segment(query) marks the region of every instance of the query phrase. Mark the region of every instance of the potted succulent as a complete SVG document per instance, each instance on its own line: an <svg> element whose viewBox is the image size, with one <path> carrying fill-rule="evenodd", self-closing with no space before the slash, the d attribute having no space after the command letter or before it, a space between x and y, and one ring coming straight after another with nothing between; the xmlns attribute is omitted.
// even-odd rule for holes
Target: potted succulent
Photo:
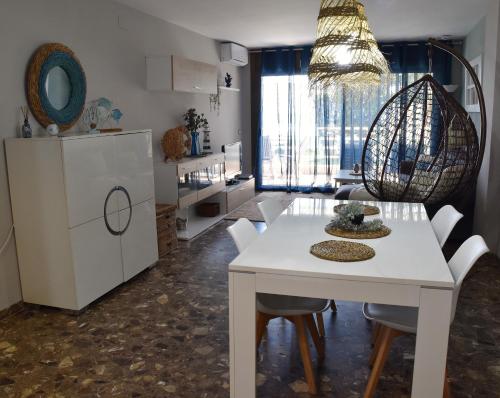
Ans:
<svg viewBox="0 0 500 398"><path fill-rule="evenodd" d="M199 139L199 128L209 123L203 113L197 115L196 108L191 108L183 115L184 119L186 128L191 132L192 143L191 148L191 156L196 156L201 154L201 147Z"/></svg>
<svg viewBox="0 0 500 398"><path fill-rule="evenodd" d="M347 204L344 209L344 216L353 224L357 226L361 225L363 223L364 219L364 209L363 205L358 202L352 202L348 204Z"/></svg>

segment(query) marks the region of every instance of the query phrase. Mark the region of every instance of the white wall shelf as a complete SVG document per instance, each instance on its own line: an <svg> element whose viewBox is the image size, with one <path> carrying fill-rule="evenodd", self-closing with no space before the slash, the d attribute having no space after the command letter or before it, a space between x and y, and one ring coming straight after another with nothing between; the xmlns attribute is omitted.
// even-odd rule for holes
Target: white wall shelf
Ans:
<svg viewBox="0 0 500 398"><path fill-rule="evenodd" d="M241 89L237 88L222 86L218 86L218 89L222 91L239 92L241 91L239 90Z"/></svg>

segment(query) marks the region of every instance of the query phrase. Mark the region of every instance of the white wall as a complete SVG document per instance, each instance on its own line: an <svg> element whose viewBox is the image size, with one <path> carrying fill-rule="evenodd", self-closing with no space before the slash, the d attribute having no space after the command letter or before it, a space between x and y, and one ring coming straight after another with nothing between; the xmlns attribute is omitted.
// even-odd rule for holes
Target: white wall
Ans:
<svg viewBox="0 0 500 398"><path fill-rule="evenodd" d="M87 76L88 100L104 96L114 101L124 114L121 126L126 129L152 128L154 132L155 157L157 161L163 156L159 147L159 142L165 130L182 123L182 114L191 106L206 114L212 129L212 147L219 151L222 144L244 139L244 135L250 133L250 126L243 128L242 119L242 107L239 94L226 92L222 94L220 116L213 112L209 112L209 95L163 92L148 92L145 88L145 56L174 54L218 65L219 55L218 42L107 0L2 0L0 4L0 47L2 51L0 67L0 139L17 136L21 118L18 106L26 104L24 92L24 74L30 56L39 45L49 42L60 42L70 47L80 59ZM14 241L12 241L4 254L0 256L0 310L21 300ZM12 224L4 150L0 150L0 245ZM239 87L242 70L228 65L219 65L221 76L228 72L234 76L234 86ZM37 124L32 119L32 127Z"/></svg>
<svg viewBox="0 0 500 398"><path fill-rule="evenodd" d="M483 69L482 85L486 104L487 134L484 158L477 185L475 214L474 219L474 232L482 235L488 244L491 251L500 254L499 240L500 234L500 209L498 205L498 200L500 192L500 181L498 177L498 170L500 158L500 113L496 110L500 105L500 71L499 58L500 54L499 25L499 15L500 9L498 0L492 0L487 16L469 33L464 42L464 53L466 57L473 58L482 53ZM479 127L479 115L473 115L474 120Z"/></svg>
<svg viewBox="0 0 500 398"><path fill-rule="evenodd" d="M469 33L464 40L463 49L463 55L467 60L471 60L479 56L483 56L484 51L486 22L486 17L483 17L473 29ZM464 84L465 76L463 76L465 72L462 66L461 70L462 74L462 79L459 84L462 103L464 103ZM472 119L475 124L477 129L481 128L480 127L480 116L479 112L470 113Z"/></svg>

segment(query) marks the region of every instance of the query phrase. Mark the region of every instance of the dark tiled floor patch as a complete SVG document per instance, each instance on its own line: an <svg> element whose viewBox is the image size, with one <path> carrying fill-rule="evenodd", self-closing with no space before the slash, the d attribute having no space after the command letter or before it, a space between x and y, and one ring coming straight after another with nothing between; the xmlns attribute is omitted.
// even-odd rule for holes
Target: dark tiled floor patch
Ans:
<svg viewBox="0 0 500 398"><path fill-rule="evenodd" d="M190 243L181 243L179 249L152 269L112 292L78 316L47 308L30 309L0 321L0 397L172 397L206 398L228 397L228 368L227 265L236 254L236 250L225 229L231 222L224 222ZM473 274L464 284L456 320L452 328L449 361L454 397L500 397L500 263L492 256L486 256L480 260ZM327 330L327 355L324 364L317 369L323 397L361 397L369 370L367 363L370 352L371 325L362 318L359 303L340 302L338 315L327 312L325 319ZM281 320L273 320L258 354L258 392L260 397L308 397L301 390L304 386L303 373L293 327ZM399 339L394 346L379 386L378 397L409 397L415 338L405 337Z"/></svg>

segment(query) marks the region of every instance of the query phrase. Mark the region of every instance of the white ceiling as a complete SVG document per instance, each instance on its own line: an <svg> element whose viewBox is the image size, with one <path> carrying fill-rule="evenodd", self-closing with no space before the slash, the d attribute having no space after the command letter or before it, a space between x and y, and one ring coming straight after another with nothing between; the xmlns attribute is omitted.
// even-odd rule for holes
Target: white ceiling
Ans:
<svg viewBox="0 0 500 398"><path fill-rule="evenodd" d="M313 43L320 0L116 0L122 3L149 14L218 40L234 41L250 48ZM366 13L377 40L413 39L420 38L449 36L458 37L465 36L486 13L488 5L492 0L365 0Z"/></svg>

